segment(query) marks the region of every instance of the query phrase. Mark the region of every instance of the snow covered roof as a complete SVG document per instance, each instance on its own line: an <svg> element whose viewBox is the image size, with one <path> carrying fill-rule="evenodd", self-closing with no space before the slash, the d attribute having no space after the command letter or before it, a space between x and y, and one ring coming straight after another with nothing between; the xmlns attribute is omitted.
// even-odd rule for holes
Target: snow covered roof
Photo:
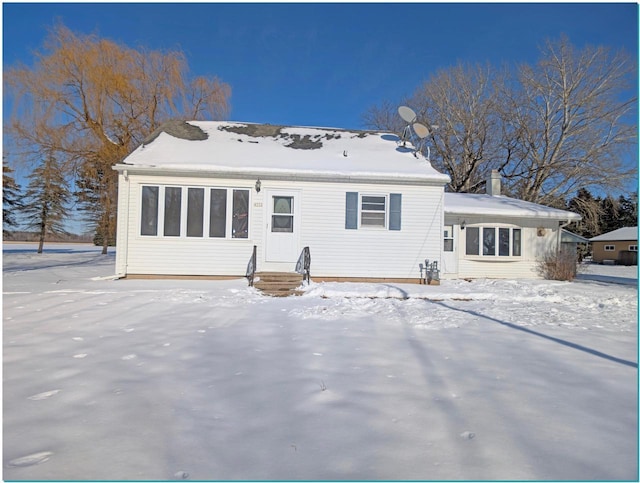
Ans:
<svg viewBox="0 0 640 483"><path fill-rule="evenodd" d="M408 145L403 147L397 135L387 133L308 127L290 127L248 123L208 121L171 122L155 132L120 164L115 167L119 170L170 170L178 172L189 172L232 173L243 176L259 175L263 176L326 179L371 179L403 182L446 184L450 177L435 170L427 160Z"/></svg>
<svg viewBox="0 0 640 483"><path fill-rule="evenodd" d="M589 241L588 239L577 234L568 231L562 228L561 233L561 242L566 243L588 243Z"/></svg>
<svg viewBox="0 0 640 483"><path fill-rule="evenodd" d="M572 212L553 208L504 196L493 196L485 194L445 193L444 210L447 215L451 214L462 215L495 215L507 217L530 218L540 218L577 221L581 219L581 216Z"/></svg>
<svg viewBox="0 0 640 483"><path fill-rule="evenodd" d="M592 238L588 241L638 241L638 226L632 227L625 227L600 235Z"/></svg>

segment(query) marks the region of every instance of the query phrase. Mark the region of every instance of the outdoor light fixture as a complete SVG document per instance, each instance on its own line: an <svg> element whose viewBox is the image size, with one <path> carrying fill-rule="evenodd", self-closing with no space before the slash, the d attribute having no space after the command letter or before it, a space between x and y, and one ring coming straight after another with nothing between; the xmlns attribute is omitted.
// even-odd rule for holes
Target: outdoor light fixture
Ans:
<svg viewBox="0 0 640 483"><path fill-rule="evenodd" d="M464 230L466 226L466 220L464 220L461 224L461 230Z"/></svg>
<svg viewBox="0 0 640 483"><path fill-rule="evenodd" d="M261 190L261 182L258 178L255 184L255 189L258 194Z"/></svg>

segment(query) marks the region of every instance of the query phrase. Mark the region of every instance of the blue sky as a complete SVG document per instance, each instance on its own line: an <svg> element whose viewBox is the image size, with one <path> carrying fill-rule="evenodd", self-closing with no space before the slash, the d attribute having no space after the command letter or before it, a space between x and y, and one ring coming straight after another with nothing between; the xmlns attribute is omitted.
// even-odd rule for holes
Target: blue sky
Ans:
<svg viewBox="0 0 640 483"><path fill-rule="evenodd" d="M536 62L539 46L547 39L566 34L575 45L595 44L624 49L638 58L638 6L634 3L544 3L538 4L506 3L369 3L233 4L211 3L3 3L3 66L7 67L17 62L32 63L32 51L41 47L48 29L58 19L75 32L97 34L133 47L143 46L149 49L180 49L185 53L193 75L217 76L232 87L230 120L291 125L322 126L354 129L363 128L362 115L367 108L384 100L396 102L409 95L436 70L460 62L505 63Z"/></svg>

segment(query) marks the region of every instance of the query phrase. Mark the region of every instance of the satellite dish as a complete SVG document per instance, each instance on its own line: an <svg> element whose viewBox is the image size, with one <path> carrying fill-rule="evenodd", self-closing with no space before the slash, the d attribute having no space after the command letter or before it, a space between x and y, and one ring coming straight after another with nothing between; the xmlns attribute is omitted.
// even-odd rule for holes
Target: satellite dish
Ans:
<svg viewBox="0 0 640 483"><path fill-rule="evenodd" d="M429 135L429 130L425 125L415 122L417 123L413 123L413 128L417 136L422 139Z"/></svg>
<svg viewBox="0 0 640 483"><path fill-rule="evenodd" d="M399 106L398 111L399 115L407 124L403 130L401 139L403 146L406 146L406 142L412 140L413 132L418 139L415 144L414 154L417 158L417 153L423 150L425 146L425 139L430 133L430 129L423 124L417 122L417 115L412 109L406 106ZM426 146L427 153L426 157L427 161L430 161L430 150L428 146ZM431 129L437 129L439 126L431 126Z"/></svg>
<svg viewBox="0 0 640 483"><path fill-rule="evenodd" d="M401 106L397 109L399 114L402 119L409 123L413 123L416 119L417 117L415 112L410 108L406 106Z"/></svg>

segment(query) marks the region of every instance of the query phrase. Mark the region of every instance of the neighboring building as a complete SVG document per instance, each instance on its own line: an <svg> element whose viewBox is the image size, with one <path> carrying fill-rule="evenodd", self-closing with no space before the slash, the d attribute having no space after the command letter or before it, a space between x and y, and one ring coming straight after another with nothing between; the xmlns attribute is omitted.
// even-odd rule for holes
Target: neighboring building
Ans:
<svg viewBox="0 0 640 483"><path fill-rule="evenodd" d="M534 278L539 276L537 269L538 261L549 253L554 253L561 248L559 236L563 227L582 218L578 214L512 198L501 195L500 176L495 170L487 181L487 194L445 193L444 241L442 259L442 278Z"/></svg>
<svg viewBox="0 0 640 483"><path fill-rule="evenodd" d="M638 237L638 226L633 227L625 227L594 237L589 240L592 246L593 257L593 261L597 263L618 263L628 265L637 265Z"/></svg>
<svg viewBox="0 0 640 483"><path fill-rule="evenodd" d="M117 275L243 277L255 245L257 271L292 272L304 247L310 247L312 280L380 280L416 282L421 278L420 264L438 262L442 277L537 277L536 259L560 247L559 230L568 222L581 219L576 214L500 196L498 175L488 185L488 195L444 194L449 177L436 171L425 158L392 134L319 128L292 127L226 122L189 122L164 125L115 168L119 173L118 224L116 267Z"/></svg>
<svg viewBox="0 0 640 483"><path fill-rule="evenodd" d="M561 250L571 254L578 257L578 261L582 261L582 258L586 252L589 242L587 238L581 236L563 229L561 236ZM581 246L580 250L577 248Z"/></svg>

